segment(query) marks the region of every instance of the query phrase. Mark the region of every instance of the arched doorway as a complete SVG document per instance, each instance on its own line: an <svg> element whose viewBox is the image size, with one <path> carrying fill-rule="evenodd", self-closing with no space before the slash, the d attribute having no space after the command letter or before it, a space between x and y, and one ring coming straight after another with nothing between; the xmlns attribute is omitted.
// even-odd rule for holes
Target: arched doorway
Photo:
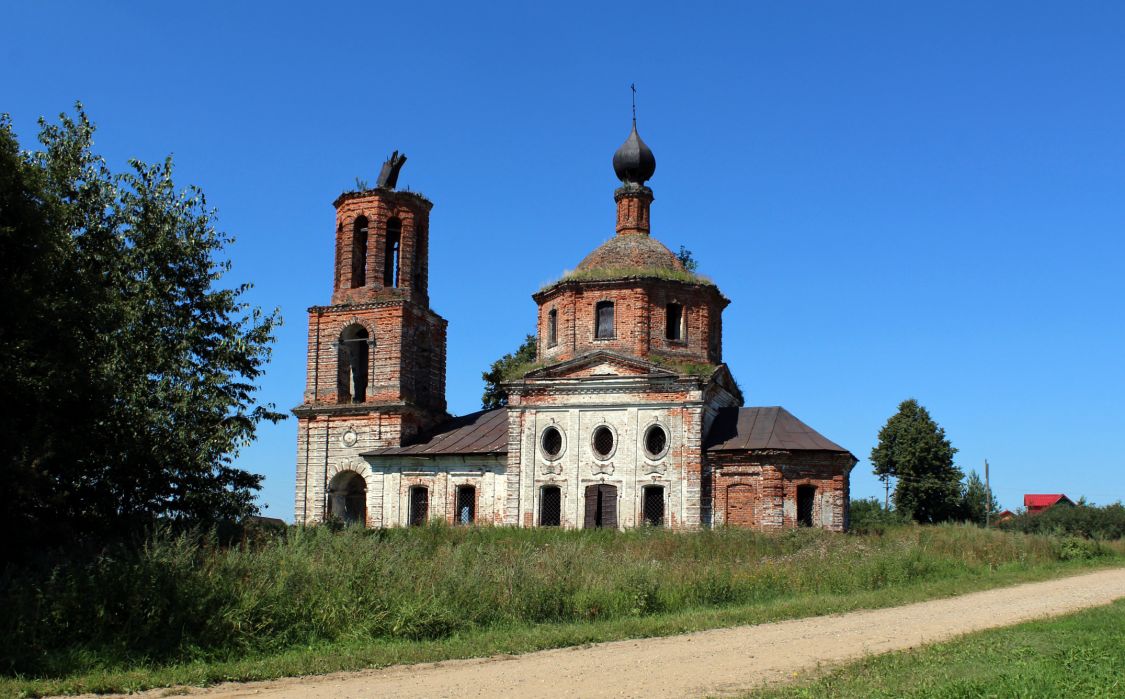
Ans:
<svg viewBox="0 0 1125 699"><path fill-rule="evenodd" d="M365 403L368 378L368 372L370 339L367 330L359 325L351 325L342 332L338 345L338 376L337 385L338 403Z"/></svg>
<svg viewBox="0 0 1125 699"><path fill-rule="evenodd" d="M755 526L755 490L753 486L748 484L733 484L727 487L725 522L728 526L749 528Z"/></svg>
<svg viewBox="0 0 1125 699"><path fill-rule="evenodd" d="M329 485L328 496L328 516L342 521L346 524L361 524L366 525L366 482L359 474L352 471L343 471L335 476Z"/></svg>

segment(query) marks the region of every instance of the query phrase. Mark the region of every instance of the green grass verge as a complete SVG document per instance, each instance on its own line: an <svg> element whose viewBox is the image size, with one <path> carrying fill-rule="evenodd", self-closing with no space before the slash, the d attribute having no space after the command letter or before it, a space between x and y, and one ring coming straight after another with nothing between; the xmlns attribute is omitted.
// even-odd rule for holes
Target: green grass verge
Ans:
<svg viewBox="0 0 1125 699"><path fill-rule="evenodd" d="M765 699L828 697L915 698L992 697L1125 697L1125 599L1108 606L1091 609L1071 615L970 634L961 638L909 651L889 653L844 666L810 682L765 690L747 696Z"/></svg>

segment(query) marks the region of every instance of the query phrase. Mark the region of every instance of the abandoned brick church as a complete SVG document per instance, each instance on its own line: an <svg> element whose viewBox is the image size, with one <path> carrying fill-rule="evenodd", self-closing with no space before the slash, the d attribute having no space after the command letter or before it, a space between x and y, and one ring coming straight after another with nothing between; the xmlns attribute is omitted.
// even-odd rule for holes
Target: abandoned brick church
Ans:
<svg viewBox="0 0 1125 699"><path fill-rule="evenodd" d="M331 305L309 308L307 380L303 403L292 411L299 419L296 495L297 521L311 523L333 517L374 527L418 525L435 519L454 524L630 528L645 524L690 529L725 525L766 529L812 526L841 532L848 527L849 475L856 457L779 407L743 407L744 397L723 361L722 312L729 301L712 282L690 272L676 255L650 235L651 189L644 184L655 173L655 158L634 127L612 161L618 179L616 235L589 254L571 274L532 295L538 307L538 363L508 383L508 406L454 418L447 414L445 397L446 321L431 309L428 293L429 199L395 187L404 158L396 153L385 165L374 190L344 193L336 200L335 271Z"/></svg>

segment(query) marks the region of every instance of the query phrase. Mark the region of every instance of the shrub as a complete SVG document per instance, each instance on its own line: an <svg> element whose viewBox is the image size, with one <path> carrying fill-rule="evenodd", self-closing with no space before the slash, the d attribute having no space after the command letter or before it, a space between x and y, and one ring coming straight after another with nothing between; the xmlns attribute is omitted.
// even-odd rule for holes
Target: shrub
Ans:
<svg viewBox="0 0 1125 699"><path fill-rule="evenodd" d="M1116 540L1125 537L1125 507L1120 502L1103 507L1098 507L1081 504L1073 506L1057 505L1037 514L1023 513L1000 525L1004 529L1027 533L1082 537L1087 539Z"/></svg>

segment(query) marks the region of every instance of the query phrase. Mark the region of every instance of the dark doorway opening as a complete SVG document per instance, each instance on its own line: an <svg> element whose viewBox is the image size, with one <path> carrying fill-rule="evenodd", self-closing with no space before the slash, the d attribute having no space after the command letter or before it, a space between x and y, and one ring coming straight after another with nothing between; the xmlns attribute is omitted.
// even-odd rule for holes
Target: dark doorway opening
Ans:
<svg viewBox="0 0 1125 699"><path fill-rule="evenodd" d="M428 489L423 486L416 486L409 489L409 526L423 526L427 524L429 517L429 498Z"/></svg>
<svg viewBox="0 0 1125 699"><path fill-rule="evenodd" d="M473 523L475 519L476 490L474 486L459 486L457 490L456 513L456 523L462 525L468 525Z"/></svg>
<svg viewBox="0 0 1125 699"><path fill-rule="evenodd" d="M816 487L809 485L802 485L797 487L797 520L798 526L810 527L813 526L813 515Z"/></svg>
<svg viewBox="0 0 1125 699"><path fill-rule="evenodd" d="M360 475L351 471L346 471L338 474L334 477L329 485L328 498L328 514L330 518L338 519L346 524L366 524L366 483Z"/></svg>
<svg viewBox="0 0 1125 699"><path fill-rule="evenodd" d="M656 526L663 526L665 515L664 492L664 486L647 486L643 488L642 507L642 520L645 525Z"/></svg>
<svg viewBox="0 0 1125 699"><path fill-rule="evenodd" d="M561 525L561 491L559 487L555 486L545 486L541 489L540 510L540 518L539 522L540 526L549 527L556 527Z"/></svg>
<svg viewBox="0 0 1125 699"><path fill-rule="evenodd" d="M611 485L599 484L587 486L585 496L585 509L584 528L617 528L617 488Z"/></svg>

